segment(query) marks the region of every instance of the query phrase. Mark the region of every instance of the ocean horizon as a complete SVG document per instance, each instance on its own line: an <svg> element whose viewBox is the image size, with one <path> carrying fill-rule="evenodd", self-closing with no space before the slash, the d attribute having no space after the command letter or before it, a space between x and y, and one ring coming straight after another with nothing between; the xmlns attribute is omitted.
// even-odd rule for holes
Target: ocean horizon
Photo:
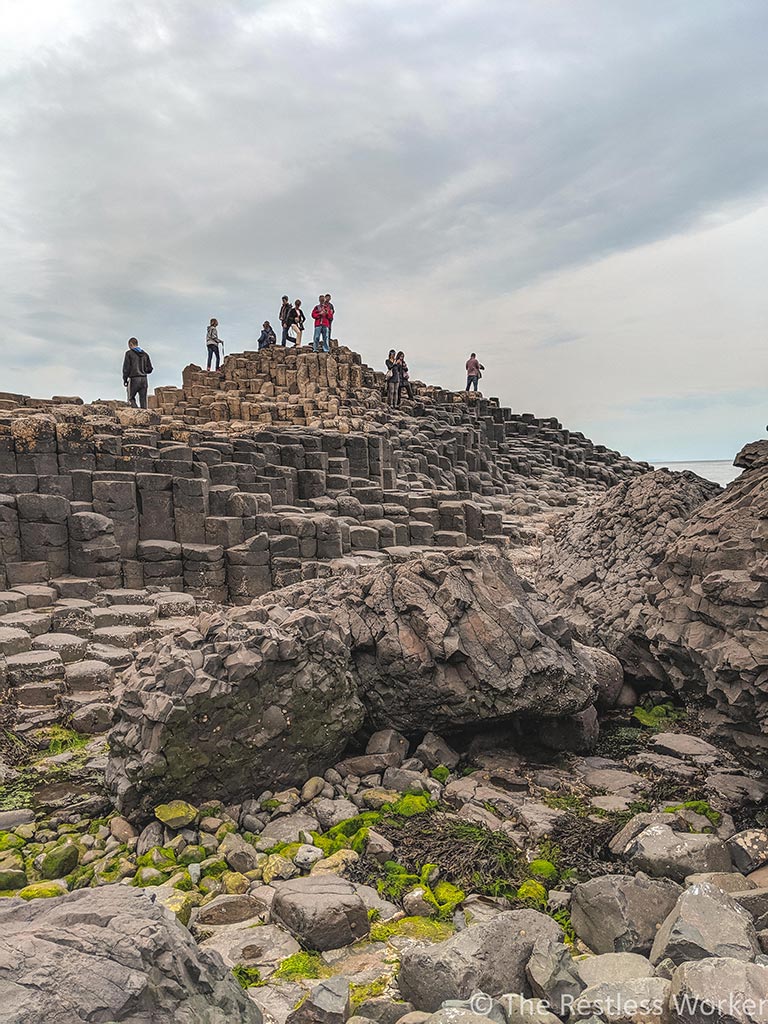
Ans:
<svg viewBox="0 0 768 1024"><path fill-rule="evenodd" d="M706 479L714 482L724 487L738 477L743 471L728 460L707 460L673 461L656 460L651 463L655 469L664 468L680 472L688 470Z"/></svg>

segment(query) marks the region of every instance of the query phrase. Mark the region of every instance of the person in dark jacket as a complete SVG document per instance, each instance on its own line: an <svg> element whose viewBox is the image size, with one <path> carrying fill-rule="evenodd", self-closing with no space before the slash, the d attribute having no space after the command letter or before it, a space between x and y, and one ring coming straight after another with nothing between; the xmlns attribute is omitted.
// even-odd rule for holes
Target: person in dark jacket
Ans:
<svg viewBox="0 0 768 1024"><path fill-rule="evenodd" d="M285 348L288 338L288 330L289 326L287 318L292 307L288 296L284 295L282 298L282 302L279 314L279 319L282 329L281 345Z"/></svg>
<svg viewBox="0 0 768 1024"><path fill-rule="evenodd" d="M396 356L395 362L399 369L399 380L396 406L400 406L403 390L412 401L414 397L413 391L409 381L409 374L408 367L405 361L404 354L401 350Z"/></svg>
<svg viewBox="0 0 768 1024"><path fill-rule="evenodd" d="M305 315L301 307L301 300L297 298L287 315L287 323L289 340L294 340L294 347L300 347L306 319Z"/></svg>
<svg viewBox="0 0 768 1024"><path fill-rule="evenodd" d="M258 349L261 350L267 347L276 345L276 335L274 330L268 321L263 322L263 328L258 340Z"/></svg>
<svg viewBox="0 0 768 1024"><path fill-rule="evenodd" d="M137 338L130 338L128 342L128 349L125 354L122 371L123 383L128 390L128 398L131 405L136 408L136 396L138 396L140 407L146 409L147 405L148 375L154 371L149 355L140 346Z"/></svg>
<svg viewBox="0 0 768 1024"><path fill-rule="evenodd" d="M393 408L396 407L399 393L400 379L400 367L396 360L396 354L394 349L389 352L386 362L386 375L385 379L387 384L387 405Z"/></svg>

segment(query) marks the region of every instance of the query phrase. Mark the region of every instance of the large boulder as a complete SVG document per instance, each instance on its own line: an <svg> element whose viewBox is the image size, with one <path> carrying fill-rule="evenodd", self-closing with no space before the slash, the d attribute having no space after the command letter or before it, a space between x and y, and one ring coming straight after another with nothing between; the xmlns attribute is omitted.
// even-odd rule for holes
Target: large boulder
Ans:
<svg viewBox="0 0 768 1024"><path fill-rule="evenodd" d="M571 917L576 934L594 953L630 952L646 955L650 952L659 927L671 912L682 892L681 886L667 879L654 879L642 874L635 875L606 875L589 880L576 886L573 892L571 906Z"/></svg>
<svg viewBox="0 0 768 1024"><path fill-rule="evenodd" d="M716 956L751 961L761 952L751 914L740 906L732 897L711 885L701 883L693 885L682 894L674 908L659 929L650 954L651 963L657 964L664 959L672 960L675 964Z"/></svg>
<svg viewBox="0 0 768 1024"><path fill-rule="evenodd" d="M689 875L707 872L728 872L732 866L731 855L725 843L716 836L704 833L677 832L667 824L651 824L628 844L625 855L631 867L637 871L642 871L654 877L666 877L682 883Z"/></svg>
<svg viewBox="0 0 768 1024"><path fill-rule="evenodd" d="M99 1021L164 1024L231 1024L261 1024L262 1013L250 1002L218 956L204 953L173 915L140 890L115 885L81 890L56 899L28 901L10 899L0 902L0 933L2 937L2 960L0 964L0 998L4 1024L71 1024L75 1021Z"/></svg>
<svg viewBox="0 0 768 1024"><path fill-rule="evenodd" d="M531 956L535 942L547 937L556 942L562 941L562 931L551 918L531 909L503 912L483 924L471 925L449 939L433 945L413 945L404 950L401 957L398 984L402 996L420 1010L435 1012L446 999L466 999L478 990L493 996L514 992L531 995L531 989L526 973L526 966Z"/></svg>
<svg viewBox="0 0 768 1024"><path fill-rule="evenodd" d="M592 502L556 523L552 537L543 545L536 586L563 612L580 640L595 647L603 647L620 659L627 673L635 677L663 679L664 674L650 650L646 634L646 618L649 608L645 590L670 545L677 539L690 517L706 502L718 494L721 488L689 472L678 473L663 469L619 483Z"/></svg>
<svg viewBox="0 0 768 1024"><path fill-rule="evenodd" d="M348 671L349 650L327 616L305 609L272 617L240 619L236 613L201 617L195 629L160 639L146 647L126 675L111 736L107 780L119 807L126 815L147 819L158 802L175 797L237 801L263 790L300 783L337 760L351 735L362 723L363 709Z"/></svg>
<svg viewBox="0 0 768 1024"><path fill-rule="evenodd" d="M595 666L574 650L568 630L549 605L515 571L509 559L484 547L451 553L433 553L402 562L381 563L357 576L347 575L298 583L258 599L256 605L270 611L278 604L286 608L323 608L346 636L351 650L351 667L370 722L376 728L390 727L407 732L423 732L425 721L436 731L527 714L555 718L577 713L591 703L596 693Z"/></svg>
<svg viewBox="0 0 768 1024"><path fill-rule="evenodd" d="M675 1024L714 1024L719 1021L725 1024L768 1024L768 967L730 958L710 958L683 964L677 968L672 977L670 1005L675 1009Z"/></svg>
<svg viewBox="0 0 768 1024"><path fill-rule="evenodd" d="M367 909L363 900L351 883L337 876L328 874L307 876L274 883L277 892L271 907L272 918L282 924L307 948L324 951L346 946L368 935L369 921Z"/></svg>
<svg viewBox="0 0 768 1024"><path fill-rule="evenodd" d="M741 744L745 751L753 753L764 768L768 763L768 679L764 670L768 653L765 613L768 595L768 440L749 445L736 457L736 465L744 466L744 472L719 496L697 510L668 549L656 572L658 578L653 595L654 609L646 624L653 651L675 686L689 691L696 686L708 695L714 706L710 721L715 733Z"/></svg>

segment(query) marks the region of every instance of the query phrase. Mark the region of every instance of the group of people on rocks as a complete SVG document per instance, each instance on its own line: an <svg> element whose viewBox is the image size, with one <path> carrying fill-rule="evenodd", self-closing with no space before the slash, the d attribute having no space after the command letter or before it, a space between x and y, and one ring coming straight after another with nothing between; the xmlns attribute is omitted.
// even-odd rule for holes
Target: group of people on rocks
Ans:
<svg viewBox="0 0 768 1024"><path fill-rule="evenodd" d="M281 327L281 336L280 345L285 348L290 341L296 349L301 346L305 328L306 316L302 308L301 299L295 299L292 303L288 296L284 294L278 316ZM311 314L314 323L313 348L315 352L330 352L330 333L335 313L330 294L318 296L318 301ZM276 333L269 321L264 321L258 343L258 349L261 350L278 344Z"/></svg>
<svg viewBox="0 0 768 1024"><path fill-rule="evenodd" d="M149 355L143 350L136 338L130 338L123 362L122 375L129 403L135 407L137 397L141 408L147 408L148 375L154 371ZM389 407L399 407L404 393L413 401L414 395L404 354L391 349L386 362L386 399ZM278 316L281 327L281 346L286 347L290 341L296 349L301 346L306 319L300 298L292 302L284 294ZM335 312L330 293L319 296L311 315L314 322L313 351L329 353L330 349L330 338ZM206 329L207 370L219 370L225 342L218 337L218 321L214 316ZM466 364L467 379L466 391L478 391L478 383L484 368L473 352ZM269 321L264 321L258 341L258 350L278 345L277 336Z"/></svg>

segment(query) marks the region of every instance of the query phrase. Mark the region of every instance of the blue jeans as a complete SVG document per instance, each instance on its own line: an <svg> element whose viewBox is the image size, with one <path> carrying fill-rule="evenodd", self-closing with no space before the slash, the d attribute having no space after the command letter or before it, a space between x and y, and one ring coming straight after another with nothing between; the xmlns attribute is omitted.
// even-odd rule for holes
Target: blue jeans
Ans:
<svg viewBox="0 0 768 1024"><path fill-rule="evenodd" d="M467 380L466 392L470 391L470 388L473 387L476 393L478 389L478 385L479 377L476 375L468 375Z"/></svg>
<svg viewBox="0 0 768 1024"><path fill-rule="evenodd" d="M323 345L322 352L329 353L329 329L327 325L316 325L314 329L313 342L313 350L316 352L320 351L319 347L319 343L321 340Z"/></svg>

